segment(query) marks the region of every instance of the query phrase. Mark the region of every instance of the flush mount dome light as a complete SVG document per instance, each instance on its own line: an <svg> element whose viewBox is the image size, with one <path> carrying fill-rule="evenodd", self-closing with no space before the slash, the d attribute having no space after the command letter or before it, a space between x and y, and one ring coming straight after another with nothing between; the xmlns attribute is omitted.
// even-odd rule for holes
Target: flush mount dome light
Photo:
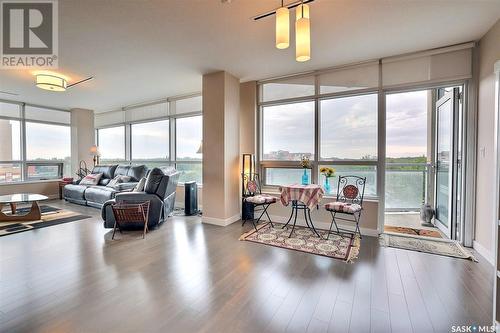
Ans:
<svg viewBox="0 0 500 333"><path fill-rule="evenodd" d="M36 77L36 86L42 89L53 91L61 92L66 90L67 88L67 82L65 78L52 74L37 74Z"/></svg>

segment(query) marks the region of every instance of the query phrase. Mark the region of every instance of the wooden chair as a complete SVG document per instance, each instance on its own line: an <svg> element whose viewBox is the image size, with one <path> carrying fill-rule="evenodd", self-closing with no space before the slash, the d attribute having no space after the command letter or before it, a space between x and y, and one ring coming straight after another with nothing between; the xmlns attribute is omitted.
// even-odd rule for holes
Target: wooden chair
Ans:
<svg viewBox="0 0 500 333"><path fill-rule="evenodd" d="M325 204L325 209L330 212L332 216L332 220L328 234L327 239L332 231L332 226L335 225L336 233L342 236L341 232L347 232L354 235L357 233L362 237L359 226L360 217L361 215L366 181L366 177L350 176L339 176L336 201ZM337 224L337 220L341 220L355 223L355 230L353 234L350 230L339 228ZM343 217L339 217L338 214L342 215L346 215L350 218Z"/></svg>
<svg viewBox="0 0 500 333"><path fill-rule="evenodd" d="M150 201L145 201L147 202L133 204L119 203L112 204L112 210L114 215L115 221L112 235L112 239L114 239L115 234L117 227L121 234L122 232L121 226L130 223L144 223L143 234L143 239L145 238L145 234L149 231L148 228L148 220Z"/></svg>
<svg viewBox="0 0 500 333"><path fill-rule="evenodd" d="M256 223L257 225L265 213L272 227L274 226L269 215L267 211L270 205L277 202L277 198L273 196L265 194L262 194L260 182L258 174L253 174L249 175L245 174L242 174L243 184L243 191L242 196L243 204L248 204L252 205L254 209L260 207L262 212L256 221L253 217L252 220L252 224L257 232ZM242 227L246 223L247 219L243 219Z"/></svg>

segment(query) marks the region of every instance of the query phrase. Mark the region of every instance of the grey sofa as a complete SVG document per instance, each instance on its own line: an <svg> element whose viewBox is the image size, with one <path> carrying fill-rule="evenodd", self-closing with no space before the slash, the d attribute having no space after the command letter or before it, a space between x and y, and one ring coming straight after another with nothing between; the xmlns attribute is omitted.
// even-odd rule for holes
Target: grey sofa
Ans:
<svg viewBox="0 0 500 333"><path fill-rule="evenodd" d="M114 199L108 201L102 206L101 213L105 228L113 228L115 221L111 205L115 203L139 203L149 201L150 205L148 220L148 228L154 228L164 221L173 212L176 195L176 189L179 179L180 173L174 170L166 174L159 169L155 168L149 171L143 192L127 192L117 193ZM136 224L128 222L127 227L136 228L134 227L142 228L143 224L139 222Z"/></svg>
<svg viewBox="0 0 500 333"><path fill-rule="evenodd" d="M140 179L146 176L147 169L145 165L138 165L134 166L130 165L98 165L93 168L92 173L94 174L101 173L103 174L98 184L94 186L75 184L69 184L64 187L64 198L66 201L78 204L101 208L106 201L115 198L116 194L132 190ZM118 175L131 176L130 182L121 183L113 187L107 186L112 179Z"/></svg>

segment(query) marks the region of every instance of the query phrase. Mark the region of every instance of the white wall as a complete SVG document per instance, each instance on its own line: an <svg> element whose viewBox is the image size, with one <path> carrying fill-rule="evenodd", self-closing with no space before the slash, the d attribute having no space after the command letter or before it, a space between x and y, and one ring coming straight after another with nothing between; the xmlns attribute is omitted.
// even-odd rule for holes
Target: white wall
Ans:
<svg viewBox="0 0 500 333"><path fill-rule="evenodd" d="M475 225L475 237L476 247L482 248L491 254L494 246L494 204L493 200L494 186L493 181L495 173L494 167L494 126L495 118L494 63L500 59L500 19L482 38L479 43L479 76L478 109L477 174L476 210Z"/></svg>

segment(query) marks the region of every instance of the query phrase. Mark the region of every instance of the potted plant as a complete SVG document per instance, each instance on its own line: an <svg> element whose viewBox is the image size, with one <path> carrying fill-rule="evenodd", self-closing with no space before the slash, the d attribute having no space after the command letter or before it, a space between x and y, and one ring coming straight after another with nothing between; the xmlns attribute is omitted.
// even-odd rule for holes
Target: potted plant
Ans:
<svg viewBox="0 0 500 333"><path fill-rule="evenodd" d="M311 163L309 157L308 157L304 155L301 158L300 166L301 164L301 166L304 170L302 177L302 185L308 185L309 183L309 176L307 172L307 169L311 169Z"/></svg>
<svg viewBox="0 0 500 333"><path fill-rule="evenodd" d="M320 169L320 173L324 175L325 179L324 186L323 186L327 195L330 191L330 185L329 180L330 178L335 176L335 169L330 167L321 167Z"/></svg>

